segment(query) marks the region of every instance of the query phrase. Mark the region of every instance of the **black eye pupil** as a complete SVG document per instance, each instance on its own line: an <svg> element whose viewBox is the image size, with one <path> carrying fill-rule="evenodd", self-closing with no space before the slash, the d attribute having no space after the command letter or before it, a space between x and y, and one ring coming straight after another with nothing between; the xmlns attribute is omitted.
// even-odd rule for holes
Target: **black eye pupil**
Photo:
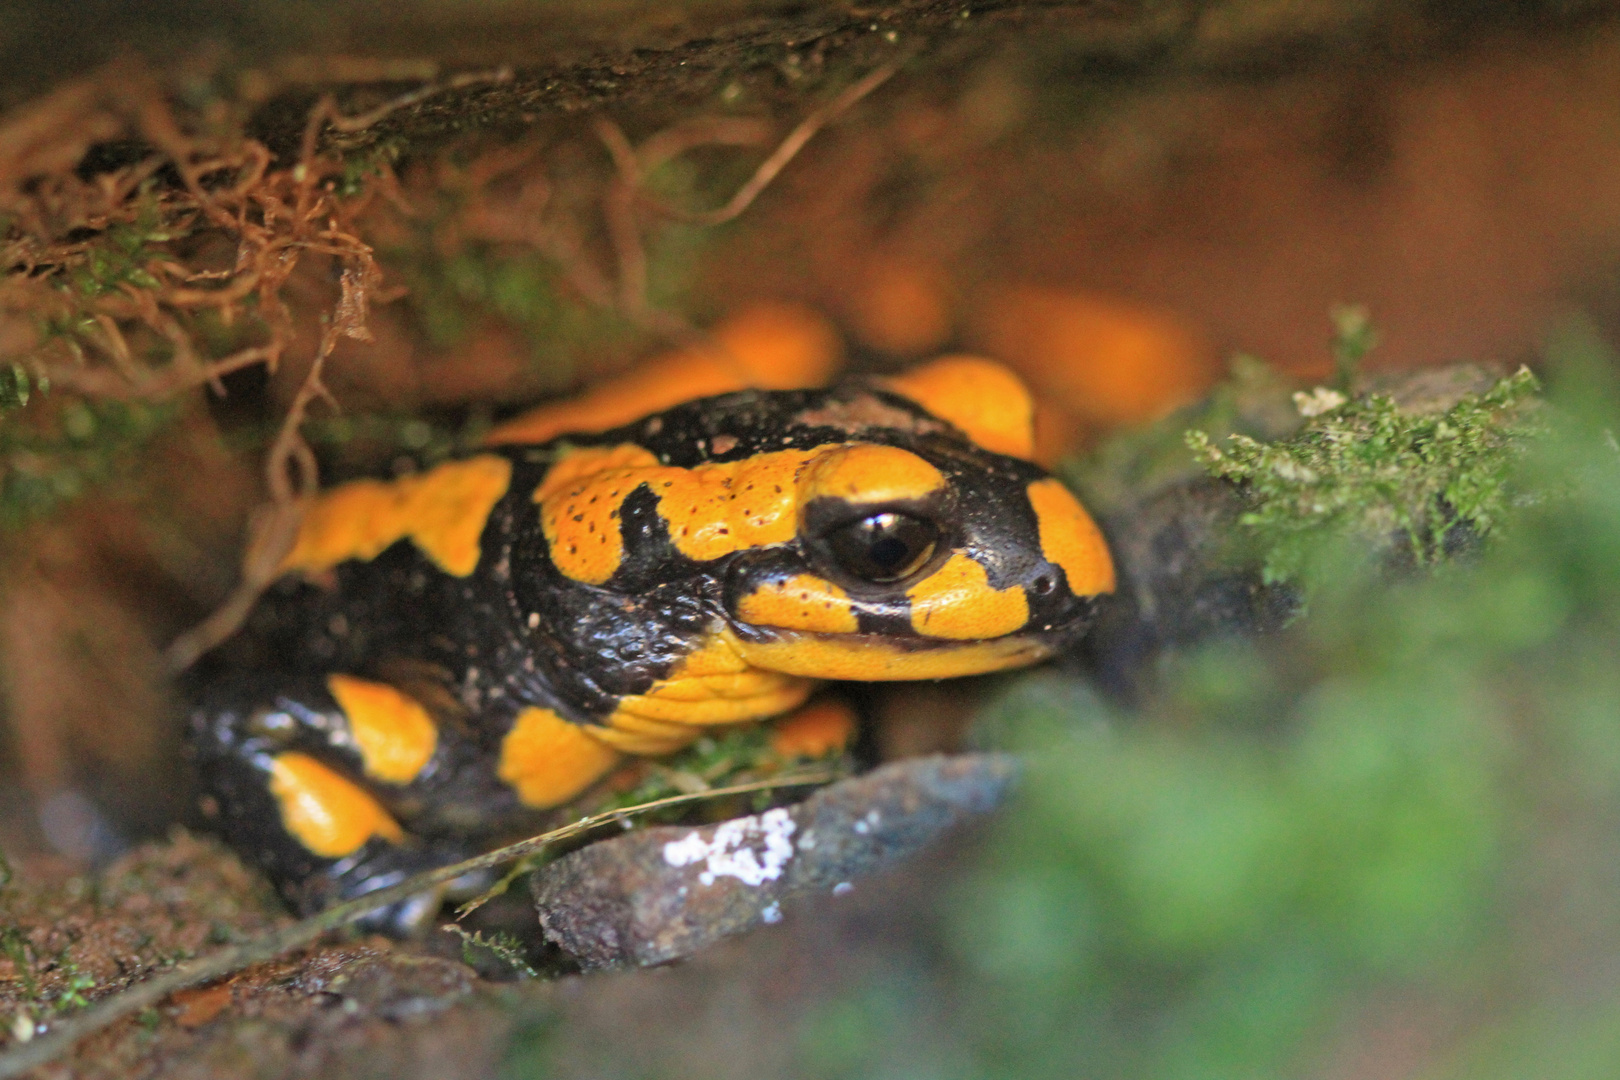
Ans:
<svg viewBox="0 0 1620 1080"><path fill-rule="evenodd" d="M904 542L894 537L883 537L872 543L867 554L872 562L890 572L906 563L911 551Z"/></svg>
<svg viewBox="0 0 1620 1080"><path fill-rule="evenodd" d="M914 572L932 555L938 536L937 528L931 523L909 515L895 512L882 512L845 524L827 534L826 539L835 560L850 575L876 583L885 583L901 579Z"/></svg>

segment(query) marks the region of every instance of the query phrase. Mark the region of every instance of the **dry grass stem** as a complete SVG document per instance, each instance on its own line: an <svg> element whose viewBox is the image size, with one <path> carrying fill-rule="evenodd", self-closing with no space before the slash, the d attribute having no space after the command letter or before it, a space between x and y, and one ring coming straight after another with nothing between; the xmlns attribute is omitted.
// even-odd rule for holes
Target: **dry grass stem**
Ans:
<svg viewBox="0 0 1620 1080"><path fill-rule="evenodd" d="M69 1052L80 1040L161 1001L177 991L217 979L310 944L329 932L371 911L433 889L465 874L502 865L585 835L605 825L622 822L652 811L767 790L821 785L839 779L836 770L815 768L693 794L682 794L589 816L567 825L459 863L418 874L398 884L345 902L262 938L186 962L100 1000L75 1015L56 1024L53 1031L0 1054L0 1080L9 1080Z"/></svg>

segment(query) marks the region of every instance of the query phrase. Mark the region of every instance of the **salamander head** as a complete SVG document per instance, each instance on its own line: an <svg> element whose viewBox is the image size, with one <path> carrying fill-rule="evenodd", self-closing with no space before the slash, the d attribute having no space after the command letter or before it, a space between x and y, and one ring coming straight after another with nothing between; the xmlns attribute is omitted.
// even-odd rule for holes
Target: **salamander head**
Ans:
<svg viewBox="0 0 1620 1080"><path fill-rule="evenodd" d="M707 631L704 648L725 644L752 668L812 678L871 680L934 679L1032 664L1085 631L1098 597L1114 589L1114 572L1106 545L1091 518L1062 484L1020 455L1029 445L1029 397L1015 378L986 362L958 357L886 384L849 383L823 391L744 392L689 403L607 435L565 456L535 492L551 560L564 577L631 596L647 596L672 575L693 582L716 602L720 625Z"/></svg>

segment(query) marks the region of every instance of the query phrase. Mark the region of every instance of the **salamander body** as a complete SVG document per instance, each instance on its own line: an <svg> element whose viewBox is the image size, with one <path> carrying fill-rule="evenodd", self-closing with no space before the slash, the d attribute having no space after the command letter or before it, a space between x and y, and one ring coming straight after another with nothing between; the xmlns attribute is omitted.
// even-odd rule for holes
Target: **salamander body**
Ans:
<svg viewBox="0 0 1620 1080"><path fill-rule="evenodd" d="M985 361L955 358L889 381L853 381L818 390L747 390L686 402L610 430L498 445L405 478L344 483L309 503L280 578L195 693L190 742L210 810L224 836L268 873L297 909L312 910L464 856L516 822L573 801L628 757L672 753L716 726L766 720L799 707L818 680L930 680L1031 664L1080 636L1114 579L1107 548L1087 513L1061 484L1028 460L1030 399L1013 377Z"/></svg>

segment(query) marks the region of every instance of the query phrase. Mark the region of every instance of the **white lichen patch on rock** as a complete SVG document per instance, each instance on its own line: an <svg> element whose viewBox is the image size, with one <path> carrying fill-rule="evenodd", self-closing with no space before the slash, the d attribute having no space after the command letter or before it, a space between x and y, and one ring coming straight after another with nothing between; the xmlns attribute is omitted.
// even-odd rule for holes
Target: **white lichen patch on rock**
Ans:
<svg viewBox="0 0 1620 1080"><path fill-rule="evenodd" d="M725 822L714 829L711 839L705 840L701 832L695 831L681 839L664 844L663 857L668 865L678 868L704 862L705 868L699 875L699 881L706 886L723 876L734 877L752 887L778 878L794 853L792 838L797 826L786 809L777 808L758 816L744 817Z"/></svg>

